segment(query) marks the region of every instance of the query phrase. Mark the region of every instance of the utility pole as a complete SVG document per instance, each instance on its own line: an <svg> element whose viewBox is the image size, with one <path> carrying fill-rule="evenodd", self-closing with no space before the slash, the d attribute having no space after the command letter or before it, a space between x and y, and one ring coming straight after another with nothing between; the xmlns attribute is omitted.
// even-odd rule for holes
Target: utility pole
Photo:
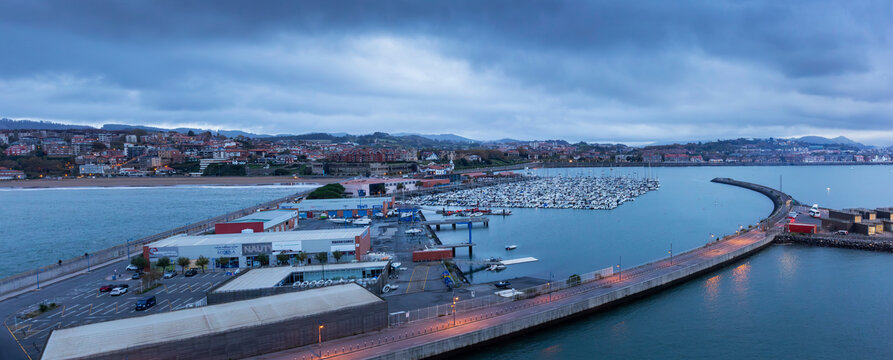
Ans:
<svg viewBox="0 0 893 360"><path fill-rule="evenodd" d="M670 243L669 256L670 254L670 263L672 266L673 262L673 258L672 243Z"/></svg>
<svg viewBox="0 0 893 360"><path fill-rule="evenodd" d="M619 256L619 259L617 267L618 267L618 280L621 281L622 281L622 256Z"/></svg>

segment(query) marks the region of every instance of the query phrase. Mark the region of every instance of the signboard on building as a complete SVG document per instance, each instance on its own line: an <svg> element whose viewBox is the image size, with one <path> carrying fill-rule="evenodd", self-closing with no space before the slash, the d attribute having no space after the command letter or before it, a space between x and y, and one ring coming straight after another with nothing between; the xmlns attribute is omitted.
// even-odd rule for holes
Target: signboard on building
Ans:
<svg viewBox="0 0 893 360"><path fill-rule="evenodd" d="M372 205L372 208L375 209L381 209L382 207L382 205Z"/></svg>
<svg viewBox="0 0 893 360"><path fill-rule="evenodd" d="M277 242L272 244L272 251L274 252L293 253L298 252L303 250L302 245L302 241L298 240L299 241L285 241Z"/></svg>
<svg viewBox="0 0 893 360"><path fill-rule="evenodd" d="M364 209L368 208L368 205L362 204L357 205L357 208L360 209Z"/></svg>
<svg viewBox="0 0 893 360"><path fill-rule="evenodd" d="M242 244L242 255L248 256L251 255L268 254L272 253L272 242L266 242L264 243L256 243Z"/></svg>
<svg viewBox="0 0 893 360"><path fill-rule="evenodd" d="M240 255L241 246L237 244L227 244L225 245L216 245L214 246L216 254L219 257L225 256L228 257L234 257Z"/></svg>
<svg viewBox="0 0 893 360"><path fill-rule="evenodd" d="M170 258L176 258L179 256L178 247L153 247L148 249L150 257L155 258L167 257Z"/></svg>

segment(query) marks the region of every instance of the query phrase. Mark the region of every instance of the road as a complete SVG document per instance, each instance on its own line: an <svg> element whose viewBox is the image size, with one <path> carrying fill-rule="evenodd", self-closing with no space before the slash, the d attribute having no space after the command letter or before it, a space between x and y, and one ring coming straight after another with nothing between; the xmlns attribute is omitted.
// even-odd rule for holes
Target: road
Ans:
<svg viewBox="0 0 893 360"><path fill-rule="evenodd" d="M634 284L648 281L758 242L770 235L760 231L752 231L742 235L714 243L676 256L622 271L610 277L561 290L556 291L550 295L542 295L528 299L496 304L488 307L455 314L455 318L448 316L418 321L372 333L334 340L317 345L307 346L259 356L253 359L315 359L320 357L342 359L362 359L388 355L417 346L447 339L451 337L502 324L552 310L621 289Z"/></svg>
<svg viewBox="0 0 893 360"><path fill-rule="evenodd" d="M142 295L136 294L140 287L140 281L130 279L131 272L125 270L127 263L121 260L62 281L43 287L38 291L27 292L0 302L0 312L7 330L0 339L0 353L3 359L37 359L50 332L56 328L73 326L96 322L132 317L185 308L203 299L207 290L229 277L223 272L204 272L192 277L185 277L181 274L171 279L158 280L163 285ZM31 319L24 319L21 314L29 311L42 302L50 303L55 302L59 307ZM121 296L112 296L108 293L99 293L99 287L108 284L129 284L129 291ZM146 311L135 312L134 306L137 299L152 295L156 296L157 305ZM115 274L123 276L115 280L111 280Z"/></svg>

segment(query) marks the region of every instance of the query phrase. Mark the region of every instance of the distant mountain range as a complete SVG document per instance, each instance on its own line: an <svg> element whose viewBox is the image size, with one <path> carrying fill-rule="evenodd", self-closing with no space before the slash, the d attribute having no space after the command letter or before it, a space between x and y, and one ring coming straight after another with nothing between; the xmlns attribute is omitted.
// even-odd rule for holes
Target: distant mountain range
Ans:
<svg viewBox="0 0 893 360"><path fill-rule="evenodd" d="M790 139L793 140L808 144L823 145L847 145L857 147L861 149L867 148L871 147L855 141L854 141L843 136L839 136L831 139L819 136L805 136L798 138L794 138Z"/></svg>
<svg viewBox="0 0 893 360"><path fill-rule="evenodd" d="M380 141L404 142L412 146L434 146L449 143L468 145L484 143L512 143L525 141L507 138L483 141L468 138L453 134L432 134L400 133L390 134L378 132L366 135L352 135L344 132L334 133L311 133L298 135L286 134L271 135L267 134L258 134L237 130L216 130L192 128L178 128L172 129L138 125L114 124L106 124L98 129L94 127L82 125L71 125L46 121L18 120L4 118L0 120L0 130L90 130L88 129L115 131L125 131L137 129L148 131L173 131L184 133L191 131L195 133L200 133L208 131L230 137L244 136L250 138L286 138L310 140L352 141L362 143ZM844 137L827 138L819 136L804 136L804 137L788 139L806 144L825 145L840 145L851 146L863 149L871 147ZM666 144L664 145L692 143L698 141L683 141L681 142L660 142L653 145Z"/></svg>
<svg viewBox="0 0 893 360"><path fill-rule="evenodd" d="M81 125L71 125L45 121L19 120L15 120L4 118L0 119L0 130L58 130L81 129L93 129L93 127Z"/></svg>

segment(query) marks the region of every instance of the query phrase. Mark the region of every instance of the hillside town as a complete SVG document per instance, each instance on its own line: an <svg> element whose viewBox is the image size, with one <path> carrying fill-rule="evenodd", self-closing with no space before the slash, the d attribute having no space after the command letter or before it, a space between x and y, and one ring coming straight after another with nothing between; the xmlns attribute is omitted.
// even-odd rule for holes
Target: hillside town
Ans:
<svg viewBox="0 0 893 360"><path fill-rule="evenodd" d="M818 143L793 139L741 139L696 143L634 147L618 144L571 143L561 140L533 141L504 140L497 142L470 142L431 140L418 136L394 136L383 133L359 136L335 136L327 134L269 137L226 136L208 131L201 132L155 131L134 128L125 130L81 129L47 130L0 130L0 179L101 177L120 176L287 176L448 177L452 172L528 163L581 163L596 166L649 165L654 166L818 164L856 164L889 163L893 157L892 148L874 148L855 143Z"/></svg>

